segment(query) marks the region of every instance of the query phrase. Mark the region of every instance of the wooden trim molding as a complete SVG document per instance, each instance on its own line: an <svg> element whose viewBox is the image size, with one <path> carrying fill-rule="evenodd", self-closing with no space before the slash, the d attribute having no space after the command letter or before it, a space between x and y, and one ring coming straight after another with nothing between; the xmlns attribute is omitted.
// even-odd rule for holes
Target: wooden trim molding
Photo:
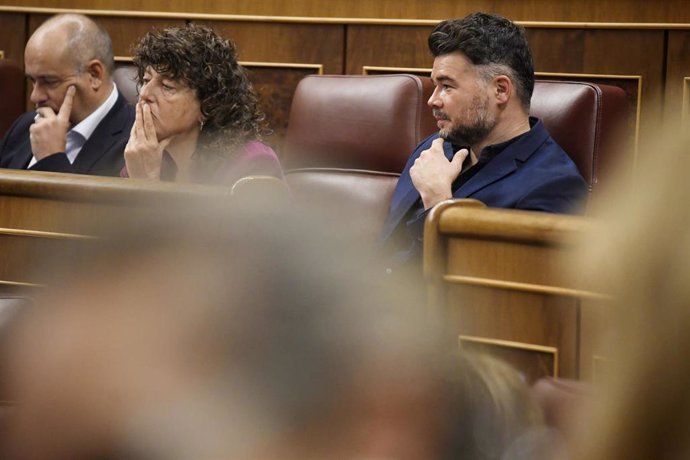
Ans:
<svg viewBox="0 0 690 460"><path fill-rule="evenodd" d="M559 349L556 347L518 342L492 338L472 336L462 335L458 335L458 344L461 348L463 342L474 343L474 344L494 346L494 347L514 349L524 351L536 352L553 356L554 367L552 376L556 379L559 375Z"/></svg>
<svg viewBox="0 0 690 460"><path fill-rule="evenodd" d="M443 275L443 281L449 284L454 284L493 288L505 290L516 291L538 294L596 300L611 300L611 296L595 293L590 291L559 287L541 285L537 284L498 280L486 278L457 275Z"/></svg>
<svg viewBox="0 0 690 460"><path fill-rule="evenodd" d="M400 73L412 73L416 74L421 73L425 73L431 76L432 69L430 68L399 67L377 66L362 66L362 75L369 75L373 72Z"/></svg>
<svg viewBox="0 0 690 460"><path fill-rule="evenodd" d="M45 287L44 285L32 283L14 281L0 280L0 286L10 286L15 288L19 287L20 288L24 288L28 287L33 288L40 288Z"/></svg>
<svg viewBox="0 0 690 460"><path fill-rule="evenodd" d="M316 71L316 74L320 75L324 75L324 65L317 63L303 63L281 62L255 61L238 61L238 63L244 67L249 68L255 67L268 68L293 69L308 69ZM114 56L115 62L125 64L133 64L133 56Z"/></svg>
<svg viewBox="0 0 690 460"><path fill-rule="evenodd" d="M55 232L51 232L32 230L18 229L4 228L0 227L0 235L8 236L51 239L74 240L95 240L100 238L96 236L78 234Z"/></svg>
<svg viewBox="0 0 690 460"><path fill-rule="evenodd" d="M683 124L687 123L690 119L690 115L687 110L690 110L690 77L683 77L683 101L681 109L681 120Z"/></svg>
<svg viewBox="0 0 690 460"><path fill-rule="evenodd" d="M46 198L54 200L105 203L137 203L143 199L151 199L155 197L167 197L184 201L207 197L218 197L229 196L229 187L205 185L167 183L133 179L124 180L120 178L101 177L63 173L45 172L29 172L22 170L0 170L0 195Z"/></svg>
<svg viewBox="0 0 690 460"><path fill-rule="evenodd" d="M265 22L315 24L332 24L414 26L434 26L444 19L392 19L370 18L324 17L283 16L261 15L212 14L206 13L120 10L59 8L13 6L0 6L0 12L36 14L47 14L76 13L94 16L127 17L167 19L200 20L246 22ZM626 29L638 30L642 29L663 30L690 30L690 23L649 23L609 22L578 22L556 21L514 21L525 28L580 29Z"/></svg>
<svg viewBox="0 0 690 460"><path fill-rule="evenodd" d="M246 61L239 61L239 64L247 68L257 67L266 68L295 69L308 69L315 70L318 75L324 75L324 64L293 63L279 62L268 62Z"/></svg>

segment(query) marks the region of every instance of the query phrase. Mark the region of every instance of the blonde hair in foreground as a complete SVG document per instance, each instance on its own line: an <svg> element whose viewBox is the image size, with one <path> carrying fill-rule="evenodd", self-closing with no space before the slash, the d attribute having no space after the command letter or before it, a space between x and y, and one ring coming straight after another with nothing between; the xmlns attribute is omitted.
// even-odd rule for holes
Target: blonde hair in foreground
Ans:
<svg viewBox="0 0 690 460"><path fill-rule="evenodd" d="M595 409L585 417L581 426L586 427L572 449L577 451L573 459L586 460L680 459L690 456L690 248L690 153L686 139L670 144L639 149L647 155L637 166L635 179L616 183L607 199L594 208L594 212L605 224L600 234L588 235L585 243L586 253L579 264L573 264L576 271L590 277L589 283L596 289L613 295L613 302L602 305L609 318L604 350L611 353L606 362L607 371Z"/></svg>

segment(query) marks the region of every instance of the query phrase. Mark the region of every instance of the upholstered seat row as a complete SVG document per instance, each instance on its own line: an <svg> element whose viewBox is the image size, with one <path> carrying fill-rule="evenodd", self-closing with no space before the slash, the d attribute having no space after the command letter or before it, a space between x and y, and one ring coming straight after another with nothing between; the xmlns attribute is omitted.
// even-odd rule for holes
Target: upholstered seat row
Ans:
<svg viewBox="0 0 690 460"><path fill-rule="evenodd" d="M294 96L283 154L287 181L297 197L314 202L325 212L347 220L367 220L367 229L373 233L379 232L387 214L389 201L399 174L416 145L436 129L435 121L426 102L433 88L430 78L399 74L371 76L308 76L300 82ZM612 163L619 148L620 130L627 126L628 105L624 91L617 87L580 82L536 81L530 114L541 119L558 143L569 153L589 185L590 191L594 191ZM337 196L339 205L335 210L332 203Z"/></svg>
<svg viewBox="0 0 690 460"><path fill-rule="evenodd" d="M369 76L330 75L326 76L308 76L301 81L294 94L286 136L280 156L286 171L286 178L295 195L330 206L332 197L338 197L346 213L352 213L352 218L372 220L367 225L372 232L377 232L383 221L396 180L413 148L436 129L435 122L426 103L433 89L430 78L406 74ZM541 119L556 141L570 154L593 191L608 174L619 147L620 133L627 125L629 108L624 91L618 87L571 81L537 81L532 100L531 114ZM4 130L23 109L24 99L16 89L22 87L23 76L20 67L8 60L0 60L0 88L16 88L3 97L4 110L0 114L0 130ZM123 94L131 101L136 101L135 69L131 66L121 66L115 71L114 78Z"/></svg>

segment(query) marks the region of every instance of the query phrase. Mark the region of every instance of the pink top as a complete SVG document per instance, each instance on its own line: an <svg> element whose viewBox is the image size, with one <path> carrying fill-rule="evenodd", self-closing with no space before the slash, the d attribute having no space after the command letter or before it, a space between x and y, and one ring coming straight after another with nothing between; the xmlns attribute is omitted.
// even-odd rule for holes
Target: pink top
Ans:
<svg viewBox="0 0 690 460"><path fill-rule="evenodd" d="M197 170L193 174L194 182L218 185L231 186L238 180L249 175L257 175L272 176L283 180L282 169L278 157L271 147L259 141L250 141L238 152L217 165L212 171ZM167 150L163 155L163 159L161 167L161 180L174 182L177 174L177 167ZM129 177L126 165L120 172L121 177Z"/></svg>

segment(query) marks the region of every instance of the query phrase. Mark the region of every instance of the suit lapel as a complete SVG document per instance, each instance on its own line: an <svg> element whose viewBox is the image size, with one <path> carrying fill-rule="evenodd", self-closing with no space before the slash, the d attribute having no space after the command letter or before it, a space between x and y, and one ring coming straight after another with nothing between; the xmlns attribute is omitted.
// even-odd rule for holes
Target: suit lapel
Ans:
<svg viewBox="0 0 690 460"><path fill-rule="evenodd" d="M464 184L455 191L453 195L456 198L465 198L470 197L482 189L492 184L515 171L517 167L515 156L510 154L513 152L503 151Z"/></svg>
<svg viewBox="0 0 690 460"><path fill-rule="evenodd" d="M535 120L530 133L517 140L508 146L475 175L458 189L453 194L455 198L466 198L470 197L484 188L494 183L511 174L518 169L519 165L527 161L532 154L548 139L548 134L540 121Z"/></svg>
<svg viewBox="0 0 690 460"><path fill-rule="evenodd" d="M32 155L29 132L30 127L34 120L35 112L30 112L21 116L13 126L11 131L6 133L2 149L3 155L7 155L0 162L2 168L17 169L27 169L29 163L33 155Z"/></svg>
<svg viewBox="0 0 690 460"><path fill-rule="evenodd" d="M10 160L6 167L10 169L27 169L33 155L31 151L31 146L27 135L27 142L23 143L21 148L17 150L17 153Z"/></svg>
<svg viewBox="0 0 690 460"><path fill-rule="evenodd" d="M74 170L79 173L88 173L97 161L107 153L117 142L119 138L118 136L126 127L126 120L127 120L125 108L126 102L121 94L118 94L118 98L115 104L82 147L82 149L73 164Z"/></svg>
<svg viewBox="0 0 690 460"><path fill-rule="evenodd" d="M409 184L406 188L406 192L397 200L392 203L391 209L389 215L382 232L382 239L387 239L398 225L402 219L416 201L421 197L410 181ZM409 176L404 178L409 180Z"/></svg>
<svg viewBox="0 0 690 460"><path fill-rule="evenodd" d="M402 175L400 177L391 201L391 206L389 214L381 234L381 239L385 240L391 235L400 222L410 209L420 197L419 193L414 186L409 175L409 168L422 151L429 148L432 141L438 137L438 135L432 135L423 141L417 148L409 160ZM453 154L451 145L447 141L444 145L444 154L451 159Z"/></svg>

